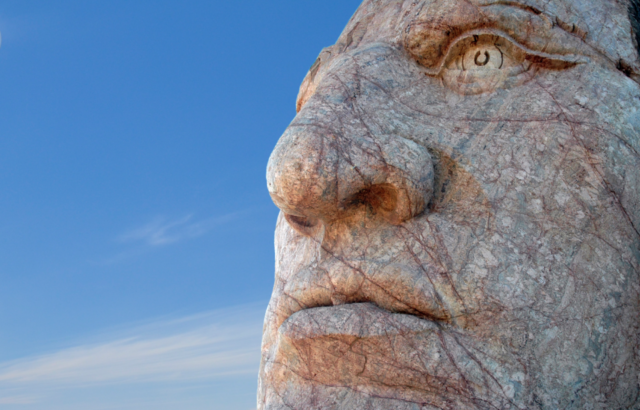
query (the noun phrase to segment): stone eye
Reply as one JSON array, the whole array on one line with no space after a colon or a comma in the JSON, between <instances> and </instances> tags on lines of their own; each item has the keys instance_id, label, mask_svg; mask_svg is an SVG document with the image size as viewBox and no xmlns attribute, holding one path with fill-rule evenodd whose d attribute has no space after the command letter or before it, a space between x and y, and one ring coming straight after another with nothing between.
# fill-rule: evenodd
<instances>
[{"instance_id":1,"label":"stone eye","mask_svg":"<svg viewBox=\"0 0 640 410\"><path fill-rule=\"evenodd\" d=\"M474 35L460 40L453 45L447 55L441 74L444 84L456 91L465 94L477 94L492 91L499 88L509 88L524 83L533 77L536 68L526 52L501 36L493 35Z\"/></svg>"},{"instance_id":2,"label":"stone eye","mask_svg":"<svg viewBox=\"0 0 640 410\"><path fill-rule=\"evenodd\" d=\"M551 69L562 69L575 65L576 61L568 61L560 56L545 55L526 50L503 36L494 34L477 34L462 38L450 47L438 75L442 78L443 83L453 90L462 94L477 94L489 92L499 89L505 89L520 85L532 79L540 68Z\"/></svg>"}]
</instances>

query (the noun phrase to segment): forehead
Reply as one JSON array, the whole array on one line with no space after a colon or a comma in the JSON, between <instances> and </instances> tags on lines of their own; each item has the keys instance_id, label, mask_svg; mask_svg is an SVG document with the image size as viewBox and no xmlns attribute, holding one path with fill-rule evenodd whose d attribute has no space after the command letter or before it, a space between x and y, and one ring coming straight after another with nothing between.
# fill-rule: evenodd
<instances>
[{"instance_id":1,"label":"forehead","mask_svg":"<svg viewBox=\"0 0 640 410\"><path fill-rule=\"evenodd\" d=\"M365 44L371 42L384 41L401 45L407 26L421 22L438 20L442 24L459 24L474 18L479 19L484 18L491 19L492 11L500 9L513 11L514 24L527 24L526 18L521 17L529 14L544 19L548 25L561 28L574 36L579 41L611 61L629 67L633 73L640 73L640 67L634 34L629 15L629 4L625 1L591 0L523 0L517 1L495 0L365 0L348 23L337 43L344 50L353 49L356 44Z\"/></svg>"}]
</instances>

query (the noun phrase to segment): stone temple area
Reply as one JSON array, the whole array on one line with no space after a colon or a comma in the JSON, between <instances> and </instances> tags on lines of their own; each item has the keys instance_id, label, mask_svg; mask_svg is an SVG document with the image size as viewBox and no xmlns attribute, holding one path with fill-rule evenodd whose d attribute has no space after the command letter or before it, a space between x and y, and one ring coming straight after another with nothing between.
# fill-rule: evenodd
<instances>
[{"instance_id":1,"label":"stone temple area","mask_svg":"<svg viewBox=\"0 0 640 410\"><path fill-rule=\"evenodd\" d=\"M335 44L322 50L301 84L295 117L275 146L267 167L267 189L280 211L275 237L276 260L275 283L264 326L258 393L258 410L597 409L640 409L640 84L640 2L624 0L364 0Z\"/></svg>"}]
</instances>

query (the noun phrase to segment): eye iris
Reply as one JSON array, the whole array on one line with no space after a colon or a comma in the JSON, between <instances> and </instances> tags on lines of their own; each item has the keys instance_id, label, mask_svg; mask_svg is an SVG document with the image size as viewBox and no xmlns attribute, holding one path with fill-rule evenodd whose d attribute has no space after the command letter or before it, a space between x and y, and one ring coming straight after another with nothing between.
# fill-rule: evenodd
<instances>
[{"instance_id":1,"label":"eye iris","mask_svg":"<svg viewBox=\"0 0 640 410\"><path fill-rule=\"evenodd\" d=\"M478 51L475 56L474 61L475 65L478 66L485 66L490 60L490 56L487 50L484 53L484 59L482 62L480 59L481 53L482 55L481 51Z\"/></svg>"},{"instance_id":2,"label":"eye iris","mask_svg":"<svg viewBox=\"0 0 640 410\"><path fill-rule=\"evenodd\" d=\"M477 70L495 69L501 69L503 64L503 53L494 45L485 44L469 48L464 54L463 59L463 69L473 69Z\"/></svg>"}]
</instances>

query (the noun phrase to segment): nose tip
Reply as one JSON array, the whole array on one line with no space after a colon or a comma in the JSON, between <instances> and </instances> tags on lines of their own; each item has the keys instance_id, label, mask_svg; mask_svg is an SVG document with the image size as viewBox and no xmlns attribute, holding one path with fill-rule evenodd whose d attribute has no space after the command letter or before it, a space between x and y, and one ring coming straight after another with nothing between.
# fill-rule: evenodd
<instances>
[{"instance_id":1,"label":"nose tip","mask_svg":"<svg viewBox=\"0 0 640 410\"><path fill-rule=\"evenodd\" d=\"M336 150L331 141L332 136L326 135L316 135L308 130L289 128L276 146L270 158L267 169L267 182L270 194L276 205L287 214L310 218L316 218L325 220L333 218L341 205L338 196L340 179L339 174L345 172L335 169L340 163Z\"/></svg>"},{"instance_id":2,"label":"nose tip","mask_svg":"<svg viewBox=\"0 0 640 410\"><path fill-rule=\"evenodd\" d=\"M327 223L340 218L359 206L367 204L391 223L399 224L423 212L432 197L433 191L434 170L431 157L426 148L400 136L387 135L374 137L369 134L344 136L312 125L291 125L277 144L269 160L267 171L267 185L274 203L287 215L296 217L295 221L305 221L321 220Z\"/></svg>"}]
</instances>

